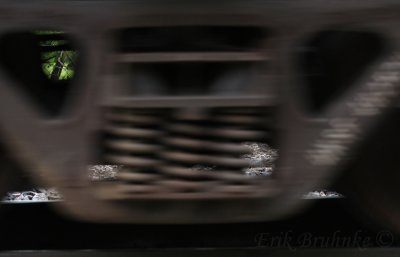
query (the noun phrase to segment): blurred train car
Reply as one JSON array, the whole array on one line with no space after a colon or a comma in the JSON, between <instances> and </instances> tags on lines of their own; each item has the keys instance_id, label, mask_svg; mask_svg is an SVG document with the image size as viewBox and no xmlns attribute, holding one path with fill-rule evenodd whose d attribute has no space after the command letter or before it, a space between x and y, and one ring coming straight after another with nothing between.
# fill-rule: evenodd
<instances>
[{"instance_id":1,"label":"blurred train car","mask_svg":"<svg viewBox=\"0 0 400 257\"><path fill-rule=\"evenodd\" d=\"M384 221L400 230L399 216L398 129L398 96L400 92L400 33L398 29L400 6L396 1L279 1L259 0L201 1L189 0L157 1L53 1L39 0L34 3L27 1L3 1L0 5L0 126L2 149L2 191L8 190L14 175L13 169L16 165L38 183L58 188L66 200L56 204L60 212L88 221L135 223L212 223L274 220L296 213L310 203L300 199L303 194L313 189L329 187L341 177L340 186L347 186L347 194L379 221ZM250 163L241 157L249 150L242 145L247 142L265 143L279 150L279 158L270 176L247 176L243 171ZM93 182L88 175L88 166L95 164L122 165L115 179ZM55 65L50 74L44 64L49 53L56 53ZM63 74L66 63L74 68L71 74ZM198 164L212 169L193 169Z\"/></svg>"}]
</instances>

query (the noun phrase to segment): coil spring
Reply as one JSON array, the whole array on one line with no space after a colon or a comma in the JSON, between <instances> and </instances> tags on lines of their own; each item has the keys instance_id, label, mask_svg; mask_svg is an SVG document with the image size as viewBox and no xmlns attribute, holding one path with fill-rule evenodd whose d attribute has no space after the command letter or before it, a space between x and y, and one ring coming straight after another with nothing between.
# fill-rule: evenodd
<instances>
[{"instance_id":1,"label":"coil spring","mask_svg":"<svg viewBox=\"0 0 400 257\"><path fill-rule=\"evenodd\" d=\"M157 154L162 151L162 145L159 144L159 139L165 136L162 129L163 121L168 115L164 110L156 110L152 109L140 110L135 110L119 108L107 112L105 117L108 122L105 129L108 136L105 140L104 145L106 149L105 161L124 166L126 171L137 173L137 179L140 180L139 174L146 176L156 172L156 168L160 165Z\"/></svg>"},{"instance_id":2,"label":"coil spring","mask_svg":"<svg viewBox=\"0 0 400 257\"><path fill-rule=\"evenodd\" d=\"M118 175L120 183L114 190L115 195L129 197L159 194L157 195L176 197L189 196L193 197L214 195L239 194L245 195L257 190L259 180L252 179L244 175L243 169L249 166L249 161L240 157L250 151L241 143L246 142L264 142L268 139L265 111L261 108L225 108L203 109L127 109L120 108L108 110L106 114L107 124L105 128L108 135L104 142L106 149L105 159L109 163L125 166ZM195 168L199 165L203 168Z\"/></svg>"}]
</instances>

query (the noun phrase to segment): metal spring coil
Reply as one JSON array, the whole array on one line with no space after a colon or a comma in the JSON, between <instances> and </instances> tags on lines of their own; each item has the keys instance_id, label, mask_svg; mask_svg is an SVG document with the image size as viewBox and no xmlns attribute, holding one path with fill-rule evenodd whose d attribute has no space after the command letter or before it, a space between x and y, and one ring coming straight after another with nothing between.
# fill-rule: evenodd
<instances>
[{"instance_id":1,"label":"metal spring coil","mask_svg":"<svg viewBox=\"0 0 400 257\"><path fill-rule=\"evenodd\" d=\"M106 111L106 124L105 129L108 136L103 142L106 149L105 160L109 163L125 166L118 175L119 184L113 186L112 193L103 194L110 198L116 198L121 199L142 197L201 198L219 197L229 195L251 195L260 189L260 180L245 176L243 169L249 166L249 161L240 157L250 151L242 142L265 142L268 138L266 121L267 117L263 108L249 108L157 109L140 109L117 108Z\"/></svg>"}]
</instances>

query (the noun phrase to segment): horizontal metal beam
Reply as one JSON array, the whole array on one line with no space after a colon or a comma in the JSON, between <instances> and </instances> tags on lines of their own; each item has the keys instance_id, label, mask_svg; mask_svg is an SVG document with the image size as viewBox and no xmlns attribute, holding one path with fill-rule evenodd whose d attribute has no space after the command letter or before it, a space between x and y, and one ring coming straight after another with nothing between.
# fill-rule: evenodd
<instances>
[{"instance_id":1,"label":"horizontal metal beam","mask_svg":"<svg viewBox=\"0 0 400 257\"><path fill-rule=\"evenodd\" d=\"M378 256L383 257L395 257L400 256L400 248L382 248L360 249L356 248L342 249L309 249L293 251L282 249L270 250L272 249L242 248L220 249L200 249L168 249L146 250L133 250L129 251L113 250L102 251L94 250L68 251L13 251L0 253L0 257L126 257L130 256L135 257L185 257L189 256L194 257L240 257L244 256L261 257L286 257L290 256L303 257L317 257L321 256L328 257L374 257Z\"/></svg>"}]
</instances>

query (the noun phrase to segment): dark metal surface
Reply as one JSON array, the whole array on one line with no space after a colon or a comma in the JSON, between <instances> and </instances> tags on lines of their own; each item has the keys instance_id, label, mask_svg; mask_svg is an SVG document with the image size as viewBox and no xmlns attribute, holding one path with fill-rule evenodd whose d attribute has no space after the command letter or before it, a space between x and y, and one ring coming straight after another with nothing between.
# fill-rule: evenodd
<instances>
[{"instance_id":1,"label":"dark metal surface","mask_svg":"<svg viewBox=\"0 0 400 257\"><path fill-rule=\"evenodd\" d=\"M345 257L373 257L377 256L386 257L397 257L400 252L399 248L359 250L361 249L346 249L302 250L292 252L287 250L270 250L258 249L235 248L231 249L198 249L182 250L184 249L168 250L164 249L160 250L130 251L114 251L110 250L104 251L89 250L85 251L44 251L10 252L0 253L0 256L15 257L84 257L126 257L130 256L135 257L165 257L182 256L205 257L223 257L227 256L238 257L244 256L265 257L284 257L288 256L311 257L317 256L332 257L336 257L340 256Z\"/></svg>"},{"instance_id":2,"label":"dark metal surface","mask_svg":"<svg viewBox=\"0 0 400 257\"><path fill-rule=\"evenodd\" d=\"M299 250L311 248L326 248L327 244L334 248L347 248L358 247L367 249L381 247L399 247L399 238L392 230L370 225L366 226L359 218L351 214L347 208L348 203L343 199L326 199L324 200L301 200L313 203L312 208L301 214L284 218L276 222L238 223L219 224L175 225L162 224L158 225L128 224L113 224L87 223L66 218L54 210L54 204L8 204L2 206L0 225L3 232L1 238L0 250L53 250L68 249L72 250L95 249L104 250L108 249L131 250L135 249L210 248L259 248L269 250L277 248L295 248ZM317 240L315 245L302 244L302 240L307 233ZM391 237L385 237L383 242L377 241L377 236L383 232L390 233ZM281 238L281 241L271 241L269 237ZM289 241L284 241L285 236L290 237ZM350 237L350 241L340 241ZM319 238L324 238L330 242L320 240ZM336 237L336 242L332 240ZM366 243L365 239L370 239Z\"/></svg>"},{"instance_id":3,"label":"dark metal surface","mask_svg":"<svg viewBox=\"0 0 400 257\"><path fill-rule=\"evenodd\" d=\"M4 66L0 71L0 129L8 150L37 182L58 187L66 200L57 204L62 212L84 220L109 223L221 223L275 220L294 213L307 205L299 197L310 190L329 186L347 161L354 158L358 146L368 140L371 132L397 101L400 91L399 19L400 5L394 1L260 1L177 1L74 1L2 2L0 9L1 15L0 36L12 32L48 28L66 31L81 55L82 61L58 117L48 117L21 89L21 81L8 75ZM365 43L371 45L376 54L345 90L322 108L310 112L307 80L333 69L340 71L316 86L323 86L340 75L363 61L368 53L355 51ZM246 140L272 144L278 148L280 157L273 176L247 179L241 169L248 163L239 157L244 153L239 146ZM116 181L92 183L88 177L87 165L101 161L125 165L125 170ZM189 168L202 163L217 167L214 173L204 175ZM330 43L340 42L344 38L351 43L343 52L330 50ZM34 79L24 82L26 87L35 92L40 83ZM398 209L385 205L380 207L392 210L392 223L399 219ZM385 178L378 188L395 179L390 172L382 171ZM308 41L324 41L320 33L329 35L326 45L315 46ZM321 61L326 67L303 69L308 61L319 67ZM361 58L335 60L334 56L352 57L354 51ZM308 60L298 65L297 56ZM232 37L232 30L240 33Z\"/></svg>"},{"instance_id":4,"label":"dark metal surface","mask_svg":"<svg viewBox=\"0 0 400 257\"><path fill-rule=\"evenodd\" d=\"M252 223L185 225L142 225L85 223L64 218L53 211L50 204L17 204L4 206L0 222L3 231L0 246L0 256L42 257L53 256L57 257L78 256L122 256L145 256L149 257L168 256L259 256L285 257L290 256L350 256L377 256L390 257L399 255L400 238L390 230L370 226L366 226L350 215L346 207L347 203L345 199L315 200L313 207L308 211L302 214L276 222Z\"/></svg>"}]
</instances>

